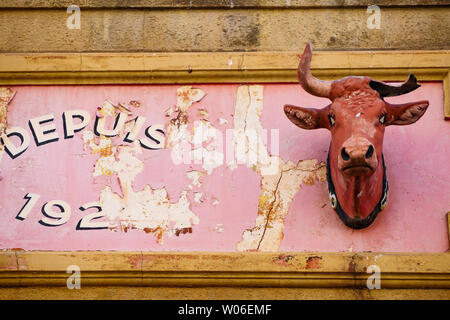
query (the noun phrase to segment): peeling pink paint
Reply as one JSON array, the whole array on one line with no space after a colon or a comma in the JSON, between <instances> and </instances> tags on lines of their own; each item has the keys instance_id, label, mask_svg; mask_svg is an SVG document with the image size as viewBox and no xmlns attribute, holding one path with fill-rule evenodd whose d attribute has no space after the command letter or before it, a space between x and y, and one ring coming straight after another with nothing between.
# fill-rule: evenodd
<instances>
[{"instance_id":1,"label":"peeling pink paint","mask_svg":"<svg viewBox=\"0 0 450 320\"><path fill-rule=\"evenodd\" d=\"M102 152L94 154L84 148L83 133L92 130L97 109L106 100L122 105L124 109L146 118L140 137L148 125L167 124L176 114L178 85L118 85L114 86L19 86L10 88L17 93L8 110L8 126L20 126L29 132L28 119L52 113L59 140L37 147L32 138L28 150L13 160L5 154L0 164L3 175L0 185L0 248L22 248L26 250L76 250L235 251L244 231L254 227L261 193L261 174L243 164L239 164L233 169L226 164L205 168L200 163L173 165L170 147L160 150L145 150L134 156L143 163L142 170L130 182L134 191L144 190L147 185L155 190L165 188L170 202L174 204L185 192L190 209L199 219L199 224L166 238L159 244L151 234L137 230L112 232L108 230L76 230L78 221L96 210L82 211L78 208L87 203L98 201L102 190L108 185L115 194L122 195L123 191L115 174L93 176L94 166ZM445 215L449 209L450 199L447 191L450 180L450 169L447 163L450 156L449 122L443 121L442 88L441 83L423 83L421 88L409 94L410 99L430 99L430 108L421 121L413 125L413 130L406 131L401 127L390 127L385 138L384 151L390 186L389 204L373 225L364 230L354 231L343 226L329 204L326 184L319 181L303 187L294 194L284 221L283 235L279 251L415 251L442 252L448 250L448 239ZM315 159L325 162L330 138L325 130L317 132L298 131L283 114L283 101L302 101L303 105L318 106L327 100L310 96L294 84L265 84L261 120L263 129L280 129L280 157L284 162ZM234 126L234 109L238 85L197 85L206 95L184 110L190 123L202 119L223 133ZM64 225L49 227L38 223L43 217L41 209L46 202L56 199L63 200L71 207L71 216ZM75 109L88 110L92 118L87 127L72 138L64 139L62 112ZM27 193L40 194L36 204L23 221L15 218L27 199L23 198ZM271 146L270 137L267 142L267 151ZM403 166L406 160L411 166ZM109 154L108 148L102 151Z\"/></svg>"}]
</instances>

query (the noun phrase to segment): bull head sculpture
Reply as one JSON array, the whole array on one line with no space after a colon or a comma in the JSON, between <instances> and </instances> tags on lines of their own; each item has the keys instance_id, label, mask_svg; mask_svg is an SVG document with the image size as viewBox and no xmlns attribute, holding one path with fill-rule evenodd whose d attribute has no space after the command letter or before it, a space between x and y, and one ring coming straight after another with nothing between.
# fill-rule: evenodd
<instances>
[{"instance_id":1,"label":"bull head sculpture","mask_svg":"<svg viewBox=\"0 0 450 320\"><path fill-rule=\"evenodd\" d=\"M331 205L345 225L354 229L359 229L368 227L387 203L388 186L383 154L383 139L386 125L407 125L415 122L423 116L429 104L428 100L395 105L384 101L384 97L395 96L405 94L420 87L414 75L410 75L407 81L400 86L392 86L364 77L349 76L335 81L323 81L313 77L310 71L310 65L312 54L311 45L307 44L300 61L297 73L300 84L305 91L315 96L329 98L332 103L321 109L308 108L289 105L284 105L284 112L293 123L303 129L310 129L327 128L331 133L331 143L329 149L327 163L327 175L329 194Z\"/></svg>"}]
</instances>

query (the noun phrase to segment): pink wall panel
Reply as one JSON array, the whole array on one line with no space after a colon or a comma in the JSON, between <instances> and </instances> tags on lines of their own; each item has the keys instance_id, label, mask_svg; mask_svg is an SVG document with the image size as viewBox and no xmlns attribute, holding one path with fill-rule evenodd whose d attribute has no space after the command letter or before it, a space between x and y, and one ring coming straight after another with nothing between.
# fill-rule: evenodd
<instances>
[{"instance_id":1,"label":"pink wall panel","mask_svg":"<svg viewBox=\"0 0 450 320\"><path fill-rule=\"evenodd\" d=\"M283 204L286 212L282 220L283 227L258 236L256 229L258 209L262 209L264 182L271 181L269 176L263 179L260 171L245 164L228 165L226 160L210 169L202 163L174 164L174 148L168 146L171 120L176 118L182 105L177 100L177 85L45 86L22 86L10 87L17 93L8 107L8 127L21 127L29 133L31 141L27 151L14 159L3 153L0 164L0 248L21 248L27 250L103 250L200 251L273 250L288 251L344 251L441 252L448 250L446 214L450 209L450 165L450 122L443 120L442 83L424 83L421 88L409 94L387 100L396 103L428 99L431 104L422 119L410 126L392 126L385 129L384 152L390 189L388 206L368 229L351 230L341 222L329 204L327 184L318 176L309 183L296 185L291 198ZM281 109L285 103L314 107L324 107L328 99L312 97L295 84L264 84L255 99L261 103L262 113L252 117L252 110L246 116L248 126L254 125L267 129L266 153L270 153L272 144L278 143L281 161L317 160L316 169L326 158L331 135L324 129L309 131L299 129L288 120ZM162 125L165 135L166 148L151 150L123 142L123 136L110 139L112 149L103 149L110 157L95 152L82 141L94 127L95 117L106 100L115 105L121 104L130 110L129 121L143 115L146 120L137 138L145 137L145 129L151 125ZM238 109L238 85L194 85L206 94L186 108L184 125L190 138L195 139L195 125L201 122L221 132L224 148L220 149L210 140L201 140L207 152L221 151L225 159L226 130L236 128L238 118L243 116ZM54 123L59 140L36 147L28 120L53 113L54 120L42 125ZM72 211L66 223L56 226L49 226L39 223L44 217L42 206L51 200L64 200ZM87 110L91 116L89 124L72 138L64 139L62 112L77 109ZM80 210L81 205L104 200L103 218L91 220L95 223L109 221L109 229L76 230L79 221L96 209ZM26 202L24 196L29 193L40 196L26 218L22 220L15 218ZM118 201L114 210L121 213L114 219L105 206L114 206L110 199L101 199L102 189L111 188L107 193ZM95 175L101 157L117 172ZM196 186L186 174L192 171L201 172L200 184ZM156 216L168 218L157 228L150 228ZM126 215L134 217L130 228L123 228ZM151 189L168 195L162 203ZM123 164L125 170L136 170L133 176L121 170ZM271 132L279 132L279 140L270 136ZM129 101L139 101L140 107L133 107ZM144 220L133 220L139 212ZM129 146L119 152L120 145ZM139 202L140 207L132 207Z\"/></svg>"}]
</instances>

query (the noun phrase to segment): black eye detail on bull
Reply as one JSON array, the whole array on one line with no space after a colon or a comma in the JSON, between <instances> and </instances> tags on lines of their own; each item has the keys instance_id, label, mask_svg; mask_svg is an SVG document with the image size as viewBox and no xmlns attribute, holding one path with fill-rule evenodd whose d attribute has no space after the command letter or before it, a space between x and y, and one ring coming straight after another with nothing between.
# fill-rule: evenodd
<instances>
[{"instance_id":1,"label":"black eye detail on bull","mask_svg":"<svg viewBox=\"0 0 450 320\"><path fill-rule=\"evenodd\" d=\"M386 114L382 114L379 118L379 122L384 125L385 123L386 118Z\"/></svg>"},{"instance_id":2,"label":"black eye detail on bull","mask_svg":"<svg viewBox=\"0 0 450 320\"><path fill-rule=\"evenodd\" d=\"M334 126L336 121L334 115L332 114L328 114L328 119L331 127L333 127Z\"/></svg>"}]
</instances>

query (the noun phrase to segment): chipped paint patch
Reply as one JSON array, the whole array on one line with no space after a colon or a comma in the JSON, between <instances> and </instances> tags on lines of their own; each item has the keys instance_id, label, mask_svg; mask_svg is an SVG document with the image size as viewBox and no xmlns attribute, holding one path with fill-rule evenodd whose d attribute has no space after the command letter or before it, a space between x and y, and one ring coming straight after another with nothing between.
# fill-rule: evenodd
<instances>
[{"instance_id":1,"label":"chipped paint patch","mask_svg":"<svg viewBox=\"0 0 450 320\"><path fill-rule=\"evenodd\" d=\"M219 118L218 121L220 125L223 125L228 123L228 120L227 120L223 118Z\"/></svg>"},{"instance_id":2,"label":"chipped paint patch","mask_svg":"<svg viewBox=\"0 0 450 320\"><path fill-rule=\"evenodd\" d=\"M220 166L224 163L224 155L222 151L222 136L219 130L218 130L208 121L203 119L195 122L192 135L190 135L190 142L193 148L189 154L190 159L193 163L202 164L202 168L206 170L209 176L214 169Z\"/></svg>"},{"instance_id":3,"label":"chipped paint patch","mask_svg":"<svg viewBox=\"0 0 450 320\"><path fill-rule=\"evenodd\" d=\"M270 156L267 147L262 138L266 130L262 126L260 117L261 117L263 106L263 85L244 85L239 87L237 91L234 119L233 144L235 153L237 164L245 164L262 175L275 175L279 173L279 166L280 158L276 156ZM229 168L233 168L236 164L236 162L232 161L228 163Z\"/></svg>"},{"instance_id":4,"label":"chipped paint patch","mask_svg":"<svg viewBox=\"0 0 450 320\"><path fill-rule=\"evenodd\" d=\"M223 224L217 224L214 229L214 231L219 232L217 233L222 233L224 231Z\"/></svg>"},{"instance_id":5,"label":"chipped paint patch","mask_svg":"<svg viewBox=\"0 0 450 320\"><path fill-rule=\"evenodd\" d=\"M181 112L186 112L189 107L195 102L197 102L201 100L205 95L204 91L200 89L192 88L192 86L183 86L177 89L177 106Z\"/></svg>"},{"instance_id":6,"label":"chipped paint patch","mask_svg":"<svg viewBox=\"0 0 450 320\"><path fill-rule=\"evenodd\" d=\"M111 139L102 135L98 137L91 131L88 130L83 132L82 137L84 144L85 150L90 149L93 154L100 154L101 157L110 156L115 153L116 147L113 147Z\"/></svg>"},{"instance_id":7,"label":"chipped paint patch","mask_svg":"<svg viewBox=\"0 0 450 320\"><path fill-rule=\"evenodd\" d=\"M309 160L301 160L297 163L290 161L285 162L279 157L270 155L261 137L262 130L261 117L263 105L263 86L239 86L237 95L234 119L235 130L234 143L238 161L244 162L255 171L261 175L261 191L258 206L258 211L254 227L243 232L242 239L237 245L237 251L278 251L283 237L284 221L296 192L301 189L301 184L310 185L317 180L322 182L326 181L326 164L315 159Z\"/></svg>"},{"instance_id":8,"label":"chipped paint patch","mask_svg":"<svg viewBox=\"0 0 450 320\"><path fill-rule=\"evenodd\" d=\"M4 149L3 144L7 138L6 139L5 132L6 130L8 125L7 121L7 117L8 105L11 101L16 93L11 90L11 89L4 87L0 87L0 143L0 163L1 163L4 153Z\"/></svg>"},{"instance_id":9,"label":"chipped paint patch","mask_svg":"<svg viewBox=\"0 0 450 320\"><path fill-rule=\"evenodd\" d=\"M7 123L7 117L8 105L13 98L15 94L11 89L4 87L0 87L0 136L2 136L5 132L8 124ZM0 150L3 150L3 146L1 144L0 146Z\"/></svg>"},{"instance_id":10,"label":"chipped paint patch","mask_svg":"<svg viewBox=\"0 0 450 320\"><path fill-rule=\"evenodd\" d=\"M94 167L93 176L117 176L122 194L115 193L108 185L101 190L99 203L105 216L109 222L109 229L115 231L120 230L126 232L133 229L141 230L147 233L153 233L157 239L158 243L162 244L164 234L173 235L192 233L192 226L199 223L199 219L190 209L190 205L186 191L182 191L178 200L170 202L166 188L154 189L147 184L143 190L135 191L132 185L137 175L141 173L145 163L136 156L142 153L142 148L137 140L130 145L114 145L114 139L103 136L97 137L90 131L85 131L82 136L86 150L90 150L91 154L99 155ZM124 112L119 108L111 108L112 103L106 103L97 111L103 115L114 116L119 112ZM123 131L130 130L126 126Z\"/></svg>"},{"instance_id":11,"label":"chipped paint patch","mask_svg":"<svg viewBox=\"0 0 450 320\"><path fill-rule=\"evenodd\" d=\"M177 115L169 121L167 125L167 131L166 148L171 149L171 154L174 164L201 164L203 168L210 175L214 169L222 165L224 161L224 155L222 151L222 137L221 132L214 127L211 122L205 119L198 120L191 123L188 118L187 111L192 104L201 100L205 94L202 90L193 88L189 86L181 87L177 90ZM207 109L199 109L198 112L202 115L207 117Z\"/></svg>"},{"instance_id":12,"label":"chipped paint patch","mask_svg":"<svg viewBox=\"0 0 450 320\"><path fill-rule=\"evenodd\" d=\"M202 197L203 197L203 193L201 192L194 192L194 201L198 203L199 203L203 202Z\"/></svg>"},{"instance_id":13,"label":"chipped paint patch","mask_svg":"<svg viewBox=\"0 0 450 320\"><path fill-rule=\"evenodd\" d=\"M209 114L207 110L205 109L199 109L198 111L199 115L203 117L208 118Z\"/></svg>"},{"instance_id":14,"label":"chipped paint patch","mask_svg":"<svg viewBox=\"0 0 450 320\"><path fill-rule=\"evenodd\" d=\"M281 163L280 172L278 175L261 176L261 180L262 190L259 198L258 213L255 223L255 227L249 230L244 231L242 239L237 246L238 251L248 251L252 250L265 251L278 251L284 235L284 221L289 209L289 207L295 195L301 188L302 184L312 184L316 179L320 181L325 181L326 177L326 170L325 163L314 160L305 160L295 164L289 160L287 163Z\"/></svg>"},{"instance_id":15,"label":"chipped paint patch","mask_svg":"<svg viewBox=\"0 0 450 320\"><path fill-rule=\"evenodd\" d=\"M188 130L188 121L187 110L193 103L201 100L205 94L201 89L193 89L189 86L184 86L177 89L177 97L176 116L169 121L166 132L167 136L166 143L166 148L172 149L172 158L175 163L183 163L183 155L187 146L186 145L190 139ZM166 113L166 116L171 116L174 111L170 108Z\"/></svg>"},{"instance_id":16,"label":"chipped paint patch","mask_svg":"<svg viewBox=\"0 0 450 320\"><path fill-rule=\"evenodd\" d=\"M186 176L191 180L191 183L187 186L191 188L193 187L191 186L200 187L202 183L199 179L203 176L204 172L200 171L193 170L191 171L186 172Z\"/></svg>"},{"instance_id":17,"label":"chipped paint patch","mask_svg":"<svg viewBox=\"0 0 450 320\"><path fill-rule=\"evenodd\" d=\"M103 104L102 106L97 108L97 116L100 117L111 116L111 117L116 115L117 111L118 108L111 103L110 101L106 100Z\"/></svg>"}]
</instances>

